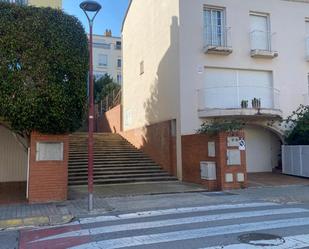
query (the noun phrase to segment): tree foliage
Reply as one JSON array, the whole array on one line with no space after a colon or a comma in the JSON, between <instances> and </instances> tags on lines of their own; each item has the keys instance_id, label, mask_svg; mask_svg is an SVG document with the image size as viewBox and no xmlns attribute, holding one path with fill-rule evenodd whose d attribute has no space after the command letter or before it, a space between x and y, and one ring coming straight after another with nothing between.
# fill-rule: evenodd
<instances>
[{"instance_id":1,"label":"tree foliage","mask_svg":"<svg viewBox=\"0 0 309 249\"><path fill-rule=\"evenodd\" d=\"M212 134L210 135L216 134L220 132L235 132L240 130L243 129L245 124L242 122L235 120L214 120L212 121L207 121L203 123L197 133L202 134Z\"/></svg>"},{"instance_id":2,"label":"tree foliage","mask_svg":"<svg viewBox=\"0 0 309 249\"><path fill-rule=\"evenodd\" d=\"M287 132L286 141L289 145L309 145L309 106L307 106L301 105L297 110L293 112L291 116L288 117L285 121L286 123L289 127L289 131Z\"/></svg>"},{"instance_id":3,"label":"tree foliage","mask_svg":"<svg viewBox=\"0 0 309 249\"><path fill-rule=\"evenodd\" d=\"M99 79L95 81L94 87L94 91L95 101L97 104L100 100L105 99L106 96L110 95L114 91L116 92L120 90L121 86L119 84L115 83L112 77L109 76L111 75L105 74L104 76Z\"/></svg>"},{"instance_id":4,"label":"tree foliage","mask_svg":"<svg viewBox=\"0 0 309 249\"><path fill-rule=\"evenodd\" d=\"M87 37L81 24L76 17L67 15L60 10L22 6L13 4L0 3L0 117L10 124L14 131L28 134L33 130L44 133L61 133L72 132L78 129L81 124L86 102L86 88L88 65L88 52Z\"/></svg>"}]
</instances>

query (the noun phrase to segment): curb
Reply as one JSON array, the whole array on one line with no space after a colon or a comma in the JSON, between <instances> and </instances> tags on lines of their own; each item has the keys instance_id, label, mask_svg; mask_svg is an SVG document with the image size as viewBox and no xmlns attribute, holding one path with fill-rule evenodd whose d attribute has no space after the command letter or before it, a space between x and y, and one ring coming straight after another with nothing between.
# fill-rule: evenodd
<instances>
[{"instance_id":1,"label":"curb","mask_svg":"<svg viewBox=\"0 0 309 249\"><path fill-rule=\"evenodd\" d=\"M32 217L20 218L14 219L0 220L0 230L3 230L11 228L27 227L32 226L51 226L65 224L71 222L74 217L71 215L56 215L52 216L40 216Z\"/></svg>"}]
</instances>

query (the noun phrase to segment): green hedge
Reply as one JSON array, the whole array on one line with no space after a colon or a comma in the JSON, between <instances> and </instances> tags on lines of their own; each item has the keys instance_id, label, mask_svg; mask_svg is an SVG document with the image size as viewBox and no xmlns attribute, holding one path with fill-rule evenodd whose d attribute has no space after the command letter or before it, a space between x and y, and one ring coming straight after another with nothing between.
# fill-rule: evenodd
<instances>
[{"instance_id":1,"label":"green hedge","mask_svg":"<svg viewBox=\"0 0 309 249\"><path fill-rule=\"evenodd\" d=\"M0 117L11 125L13 130L23 133L29 133L34 130L39 132L52 134L72 132L77 130L81 125L85 108L87 88L88 54L87 36L81 24L77 18L68 15L57 9L29 7L12 4L0 3Z\"/></svg>"}]
</instances>

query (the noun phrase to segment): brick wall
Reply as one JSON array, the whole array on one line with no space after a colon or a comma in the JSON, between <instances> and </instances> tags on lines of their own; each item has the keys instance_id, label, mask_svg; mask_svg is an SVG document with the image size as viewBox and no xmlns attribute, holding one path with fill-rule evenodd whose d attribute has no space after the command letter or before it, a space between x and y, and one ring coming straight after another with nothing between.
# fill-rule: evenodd
<instances>
[{"instance_id":1,"label":"brick wall","mask_svg":"<svg viewBox=\"0 0 309 249\"><path fill-rule=\"evenodd\" d=\"M237 131L239 132L229 133L220 133L218 136L218 145L217 143L219 155L218 156L219 174L217 174L218 180L218 185L219 185L221 189L236 189L243 188L247 187L247 180L246 159L246 152L244 151L240 151L241 163L240 165L227 165L227 149L236 149L236 150L240 147L228 147L227 142L227 138L230 136L240 137L245 138L245 135L243 131ZM232 174L233 176L233 182L229 183L228 184L225 180L225 175L228 174ZM244 174L244 182L238 182L237 179L237 174L240 173Z\"/></svg>"},{"instance_id":2,"label":"brick wall","mask_svg":"<svg viewBox=\"0 0 309 249\"><path fill-rule=\"evenodd\" d=\"M106 132L119 133L121 130L121 105L117 105L117 106L108 111L101 116L96 119L97 131L100 132Z\"/></svg>"},{"instance_id":3,"label":"brick wall","mask_svg":"<svg viewBox=\"0 0 309 249\"><path fill-rule=\"evenodd\" d=\"M172 175L177 176L176 163L176 137L172 136L171 123L173 121L167 121L140 128L119 133L133 145L137 148L142 150L164 169Z\"/></svg>"},{"instance_id":4,"label":"brick wall","mask_svg":"<svg viewBox=\"0 0 309 249\"><path fill-rule=\"evenodd\" d=\"M221 133L215 136L211 136L202 134L198 134L182 136L182 158L183 180L189 182L206 185L209 190L215 190L236 189L246 187L247 176L246 175L246 164L245 151L241 151L241 165L237 165L231 166L227 165L227 149L239 149L234 147L228 148L227 145L227 137L232 136L244 137L244 132L237 132L232 134L226 133ZM200 163L202 161L209 161L216 162L216 168L217 180L213 181L201 180ZM216 157L209 157L208 152L208 142L215 142ZM225 174L233 174L233 182L229 183L225 181ZM237 182L237 173L243 173L245 178L244 182Z\"/></svg>"},{"instance_id":5,"label":"brick wall","mask_svg":"<svg viewBox=\"0 0 309 249\"><path fill-rule=\"evenodd\" d=\"M68 135L44 135L37 133L32 133L31 136L30 148L29 173L29 182L28 199L30 203L37 202L41 202L62 201L67 199L68 166ZM36 146L37 142L63 142L64 146L64 156L63 161L36 161Z\"/></svg>"}]
</instances>

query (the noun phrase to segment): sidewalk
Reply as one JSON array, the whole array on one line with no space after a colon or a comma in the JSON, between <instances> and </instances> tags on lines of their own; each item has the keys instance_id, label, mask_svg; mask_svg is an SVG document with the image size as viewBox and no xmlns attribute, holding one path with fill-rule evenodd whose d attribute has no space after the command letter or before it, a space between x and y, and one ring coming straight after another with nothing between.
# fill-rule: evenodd
<instances>
[{"instance_id":1,"label":"sidewalk","mask_svg":"<svg viewBox=\"0 0 309 249\"><path fill-rule=\"evenodd\" d=\"M295 203L309 203L309 179L307 184L301 185L252 188L247 189L219 192L208 192L199 186L179 183L171 184L157 183L151 184L147 183L147 187L142 184L121 185L96 188L94 203L94 211L89 214L88 209L87 188L73 188L70 198L76 198L60 203L38 204L0 205L0 230L8 228L28 226L58 225L85 217L100 216L108 213L135 212L147 210L167 209L172 208L211 205L219 205L223 203L243 203L258 202ZM161 192L157 191L161 189Z\"/></svg>"},{"instance_id":2,"label":"sidewalk","mask_svg":"<svg viewBox=\"0 0 309 249\"><path fill-rule=\"evenodd\" d=\"M190 184L175 181L171 182L161 182L147 183L125 184L102 186L95 186L94 210L90 214L88 211L88 203L87 186L79 187L71 187L69 190L69 200L64 202L45 204L27 204L27 203L8 205L0 205L0 230L16 227L33 226L58 225L70 222L75 218L86 217L90 216L101 215L114 210L116 207L111 207L108 202L109 198L128 198L136 196L147 196L167 194L192 193L204 192L208 190L195 184Z\"/></svg>"}]
</instances>

